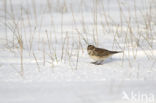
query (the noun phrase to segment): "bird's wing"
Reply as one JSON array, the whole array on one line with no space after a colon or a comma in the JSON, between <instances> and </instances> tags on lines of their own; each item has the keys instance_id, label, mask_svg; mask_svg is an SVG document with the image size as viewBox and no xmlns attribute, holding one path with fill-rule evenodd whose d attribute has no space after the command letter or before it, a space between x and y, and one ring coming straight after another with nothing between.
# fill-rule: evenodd
<instances>
[{"instance_id":1,"label":"bird's wing","mask_svg":"<svg viewBox=\"0 0 156 103\"><path fill-rule=\"evenodd\" d=\"M96 48L95 51L95 55L100 56L107 56L111 54L112 54L111 51L104 49L100 48Z\"/></svg>"}]
</instances>

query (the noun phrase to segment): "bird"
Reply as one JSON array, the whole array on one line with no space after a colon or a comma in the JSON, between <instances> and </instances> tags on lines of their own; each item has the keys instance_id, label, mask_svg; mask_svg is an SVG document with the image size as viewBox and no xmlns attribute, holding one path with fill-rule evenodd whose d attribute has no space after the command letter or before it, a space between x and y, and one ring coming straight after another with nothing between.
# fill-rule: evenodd
<instances>
[{"instance_id":1,"label":"bird","mask_svg":"<svg viewBox=\"0 0 156 103\"><path fill-rule=\"evenodd\" d=\"M96 61L91 63L94 63L92 64L101 65L104 61L104 60L110 57L114 54L122 52L123 51L112 51L105 49L96 47L93 45L88 45L87 50L89 56L94 60Z\"/></svg>"}]
</instances>

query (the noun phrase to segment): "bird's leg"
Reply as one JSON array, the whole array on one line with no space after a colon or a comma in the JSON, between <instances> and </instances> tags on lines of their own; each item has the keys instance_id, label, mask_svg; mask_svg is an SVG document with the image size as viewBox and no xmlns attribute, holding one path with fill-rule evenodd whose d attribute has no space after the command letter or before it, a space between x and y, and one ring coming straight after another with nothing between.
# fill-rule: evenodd
<instances>
[{"instance_id":1,"label":"bird's leg","mask_svg":"<svg viewBox=\"0 0 156 103\"><path fill-rule=\"evenodd\" d=\"M96 64L97 62L96 60L95 62L91 62L92 64Z\"/></svg>"},{"instance_id":2,"label":"bird's leg","mask_svg":"<svg viewBox=\"0 0 156 103\"><path fill-rule=\"evenodd\" d=\"M102 64L104 60L98 60L100 61L96 61L95 64L97 65L101 65Z\"/></svg>"}]
</instances>

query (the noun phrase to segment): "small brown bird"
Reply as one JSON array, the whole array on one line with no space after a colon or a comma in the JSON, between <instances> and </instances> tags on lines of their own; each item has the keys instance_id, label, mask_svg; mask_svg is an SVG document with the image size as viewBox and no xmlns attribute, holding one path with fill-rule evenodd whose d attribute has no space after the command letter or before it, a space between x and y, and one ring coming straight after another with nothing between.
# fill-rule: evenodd
<instances>
[{"instance_id":1,"label":"small brown bird","mask_svg":"<svg viewBox=\"0 0 156 103\"><path fill-rule=\"evenodd\" d=\"M114 54L122 52L120 51L110 51L105 49L99 48L96 47L92 45L88 45L87 50L88 53L90 57L94 60L96 61L92 63L98 65L102 64L105 59L113 55Z\"/></svg>"}]
</instances>

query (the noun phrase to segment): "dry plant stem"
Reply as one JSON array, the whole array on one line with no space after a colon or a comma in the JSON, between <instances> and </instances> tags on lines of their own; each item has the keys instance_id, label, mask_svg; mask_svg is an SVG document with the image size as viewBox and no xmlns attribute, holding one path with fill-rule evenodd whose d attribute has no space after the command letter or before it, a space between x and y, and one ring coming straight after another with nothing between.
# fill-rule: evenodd
<instances>
[{"instance_id":1,"label":"dry plant stem","mask_svg":"<svg viewBox=\"0 0 156 103\"><path fill-rule=\"evenodd\" d=\"M50 45L50 41L49 40L48 34L46 30L46 36L47 36L48 46L49 47L50 55L52 54L51 45ZM51 57L51 56L50 57Z\"/></svg>"},{"instance_id":2,"label":"dry plant stem","mask_svg":"<svg viewBox=\"0 0 156 103\"><path fill-rule=\"evenodd\" d=\"M131 62L129 58L130 58L130 53L128 40L128 29L127 27L127 32L125 38L125 45L124 49L127 48L128 49L127 53L128 51L128 57L127 57L129 64L130 67L132 67Z\"/></svg>"},{"instance_id":3,"label":"dry plant stem","mask_svg":"<svg viewBox=\"0 0 156 103\"><path fill-rule=\"evenodd\" d=\"M61 12L61 40L63 40L63 23L64 11L64 7L63 5Z\"/></svg>"},{"instance_id":4,"label":"dry plant stem","mask_svg":"<svg viewBox=\"0 0 156 103\"><path fill-rule=\"evenodd\" d=\"M43 55L43 64L45 67L45 56L46 58L45 53L45 42L43 38L42 40L42 45L43 51L42 49Z\"/></svg>"},{"instance_id":5,"label":"dry plant stem","mask_svg":"<svg viewBox=\"0 0 156 103\"><path fill-rule=\"evenodd\" d=\"M10 6L11 14L8 16L10 16L13 22L13 25L16 27L14 28L13 26L13 29L15 29L11 32L13 32L13 49L14 47L14 33L17 31L15 30L16 28L17 26L15 25L17 25L15 21L14 8L13 7L12 0L10 0ZM5 16L6 14L7 10L6 12L5 10ZM7 26L6 29L7 31ZM7 3L7 1L5 2ZM9 12L7 13L9 14ZM7 5L8 4L6 4L6 5ZM7 16L6 15L6 17L7 17ZM5 17L5 19L6 19L6 18ZM5 25L6 25L6 24L5 23ZM7 33L7 32L6 31L6 33ZM6 34L6 36L7 36L7 35ZM8 41L8 40L7 39L7 41Z\"/></svg>"},{"instance_id":6,"label":"dry plant stem","mask_svg":"<svg viewBox=\"0 0 156 103\"><path fill-rule=\"evenodd\" d=\"M71 59L73 55L74 44L75 44L73 41L72 45L71 50L68 56L69 56L68 62L69 60L69 64L71 67L73 71L73 69L71 65Z\"/></svg>"},{"instance_id":7,"label":"dry plant stem","mask_svg":"<svg viewBox=\"0 0 156 103\"><path fill-rule=\"evenodd\" d=\"M24 77L24 73L23 62L23 48L20 47L20 54L21 60L20 58L21 62L21 72L20 72L22 77L23 75Z\"/></svg>"},{"instance_id":8,"label":"dry plant stem","mask_svg":"<svg viewBox=\"0 0 156 103\"><path fill-rule=\"evenodd\" d=\"M64 56L64 50L65 44L67 37L68 32L67 34L66 32L66 35L63 41L62 47L61 60L61 62Z\"/></svg>"},{"instance_id":9,"label":"dry plant stem","mask_svg":"<svg viewBox=\"0 0 156 103\"><path fill-rule=\"evenodd\" d=\"M36 57L33 51L33 56L36 62L38 68L38 72L40 72L40 66Z\"/></svg>"},{"instance_id":10,"label":"dry plant stem","mask_svg":"<svg viewBox=\"0 0 156 103\"><path fill-rule=\"evenodd\" d=\"M22 6L21 11L21 20L22 18L21 22L22 24L21 28L26 28L26 24L25 26L26 23L24 21L24 16L23 16L25 12L24 13L24 8ZM27 34L25 29L23 29L24 38L23 38L25 43L25 47L29 48L28 45Z\"/></svg>"},{"instance_id":11,"label":"dry plant stem","mask_svg":"<svg viewBox=\"0 0 156 103\"><path fill-rule=\"evenodd\" d=\"M66 54L68 55L70 50L70 46L69 48L70 44L69 38L70 40L70 38L68 34L70 33L66 32L66 39L67 37L66 42L66 46L67 44L66 49ZM69 59L69 56L68 57Z\"/></svg>"},{"instance_id":12,"label":"dry plant stem","mask_svg":"<svg viewBox=\"0 0 156 103\"><path fill-rule=\"evenodd\" d=\"M84 52L83 45L81 41L81 37L80 36L82 35L79 35L79 51L80 49L83 53Z\"/></svg>"},{"instance_id":13,"label":"dry plant stem","mask_svg":"<svg viewBox=\"0 0 156 103\"><path fill-rule=\"evenodd\" d=\"M51 0L47 0L48 10L50 14L52 11L52 5Z\"/></svg>"},{"instance_id":14,"label":"dry plant stem","mask_svg":"<svg viewBox=\"0 0 156 103\"><path fill-rule=\"evenodd\" d=\"M30 36L29 37L27 41L27 36L25 33L25 39L26 41L25 41L27 45L27 46L29 49L29 56L31 54L33 41L34 37L34 33L32 28L34 27L32 26L30 16L29 11L28 11L24 9L23 8L25 15L26 13L27 23L27 24L29 27Z\"/></svg>"},{"instance_id":15,"label":"dry plant stem","mask_svg":"<svg viewBox=\"0 0 156 103\"><path fill-rule=\"evenodd\" d=\"M35 20L35 24L37 25L37 18L36 5L36 0L32 0L32 4L33 12Z\"/></svg>"},{"instance_id":16,"label":"dry plant stem","mask_svg":"<svg viewBox=\"0 0 156 103\"><path fill-rule=\"evenodd\" d=\"M119 6L120 12L120 28L121 28L120 32L122 32L123 20L123 11L121 6L121 2L118 0L117 1Z\"/></svg>"},{"instance_id":17,"label":"dry plant stem","mask_svg":"<svg viewBox=\"0 0 156 103\"><path fill-rule=\"evenodd\" d=\"M23 51L24 47L23 46L23 42L22 35L21 35L19 30L20 30L19 26L17 24L16 27L16 31L17 29L15 36L19 46L19 50L21 63L21 75L24 76L24 72L23 63Z\"/></svg>"},{"instance_id":18,"label":"dry plant stem","mask_svg":"<svg viewBox=\"0 0 156 103\"><path fill-rule=\"evenodd\" d=\"M95 38L95 43L98 47L98 40L99 42L98 37L98 25L97 27L98 19L97 21L98 17L97 12L98 0L95 0L94 10L93 14L94 12L93 16L94 14L93 18L94 16L94 30L93 33L94 31L96 35Z\"/></svg>"},{"instance_id":19,"label":"dry plant stem","mask_svg":"<svg viewBox=\"0 0 156 103\"><path fill-rule=\"evenodd\" d=\"M80 9L82 9L80 11L81 15L81 19L82 29L83 33L85 33L87 38L87 34L86 27L84 18L83 9L83 2L84 4L83 0L81 0L81 5L82 5Z\"/></svg>"},{"instance_id":20,"label":"dry plant stem","mask_svg":"<svg viewBox=\"0 0 156 103\"><path fill-rule=\"evenodd\" d=\"M22 26L17 22L15 21L14 8L13 10L12 0L10 0L11 15L10 16L12 20L12 25L11 25L9 26L6 22L6 21L5 22L6 34L7 36L7 28L8 26L11 31L12 31L13 35L13 43L12 41L13 45L13 49L15 45L14 44L15 38L17 41L17 43L19 47L18 51L19 49L20 61L20 72L19 72L22 77L24 76L24 72L23 61L23 41L21 33L20 29L21 30L20 26ZM6 17L7 10L6 5L7 1L3 1L5 2L5 20L6 20L6 19L7 15ZM7 43L8 43L8 37L6 36ZM12 26L12 29L11 27Z\"/></svg>"},{"instance_id":21,"label":"dry plant stem","mask_svg":"<svg viewBox=\"0 0 156 103\"><path fill-rule=\"evenodd\" d=\"M18 42L19 48L20 60L21 66L20 64L21 68L21 72L20 70L21 76L24 76L24 72L23 61L23 42L22 37L19 33L17 36L16 34L16 38Z\"/></svg>"},{"instance_id":22,"label":"dry plant stem","mask_svg":"<svg viewBox=\"0 0 156 103\"><path fill-rule=\"evenodd\" d=\"M58 64L57 52L56 54L56 49L55 49L52 47L54 54L55 60Z\"/></svg>"},{"instance_id":23,"label":"dry plant stem","mask_svg":"<svg viewBox=\"0 0 156 103\"><path fill-rule=\"evenodd\" d=\"M105 19L104 23L105 21L106 25L105 27L105 24L103 24L103 27L102 25L103 29L103 31L106 27L107 26L108 28L110 24L109 25L108 17L104 8L104 5L102 5L103 11L104 21Z\"/></svg>"},{"instance_id":24,"label":"dry plant stem","mask_svg":"<svg viewBox=\"0 0 156 103\"><path fill-rule=\"evenodd\" d=\"M7 11L7 0L3 0L4 2L3 6L4 4L4 12L5 24L5 28L6 40L7 46L8 44L8 40L7 27L7 13L6 15Z\"/></svg>"},{"instance_id":25,"label":"dry plant stem","mask_svg":"<svg viewBox=\"0 0 156 103\"><path fill-rule=\"evenodd\" d=\"M79 48L80 49L78 44L78 50L77 54L76 65L75 70L79 69L78 68L79 58L79 50L80 52Z\"/></svg>"},{"instance_id":26,"label":"dry plant stem","mask_svg":"<svg viewBox=\"0 0 156 103\"><path fill-rule=\"evenodd\" d=\"M76 67L75 69L77 70L78 68L79 59L80 47L81 44L80 39L80 35L79 37L78 45L77 48L78 46L77 51L78 51L77 54Z\"/></svg>"},{"instance_id":27,"label":"dry plant stem","mask_svg":"<svg viewBox=\"0 0 156 103\"><path fill-rule=\"evenodd\" d=\"M29 42L30 46L28 47L30 47L29 54L30 55L32 51L33 44L34 36L35 32L33 33L31 33L29 40Z\"/></svg>"},{"instance_id":28,"label":"dry plant stem","mask_svg":"<svg viewBox=\"0 0 156 103\"><path fill-rule=\"evenodd\" d=\"M66 50L65 48L66 60L68 58L69 60L69 37L67 32L66 34Z\"/></svg>"},{"instance_id":29,"label":"dry plant stem","mask_svg":"<svg viewBox=\"0 0 156 103\"><path fill-rule=\"evenodd\" d=\"M49 55L51 62L49 62L51 65L52 71L54 71L53 66L54 68L54 62L53 64L54 60L53 57L50 55Z\"/></svg>"},{"instance_id":30,"label":"dry plant stem","mask_svg":"<svg viewBox=\"0 0 156 103\"><path fill-rule=\"evenodd\" d=\"M57 63L58 61L56 53L56 50L54 50L53 46L51 50L51 48L52 44L49 39L49 37L47 32L46 30L46 33L48 44L49 49L50 53L49 55L51 56L49 56L52 60L53 63L54 59L55 59ZM54 55L52 57L52 51L53 49L53 53Z\"/></svg>"},{"instance_id":31,"label":"dry plant stem","mask_svg":"<svg viewBox=\"0 0 156 103\"><path fill-rule=\"evenodd\" d=\"M85 38L82 34L83 33L79 33L81 32L77 29L75 29L76 33L77 31L78 37L81 37L86 44L89 44L88 41L89 40ZM81 39L79 39L79 40L80 40Z\"/></svg>"},{"instance_id":32,"label":"dry plant stem","mask_svg":"<svg viewBox=\"0 0 156 103\"><path fill-rule=\"evenodd\" d=\"M113 49L115 45L117 40L116 39L118 32L119 24L116 29L116 30L113 40L113 44L112 49Z\"/></svg>"}]
</instances>

